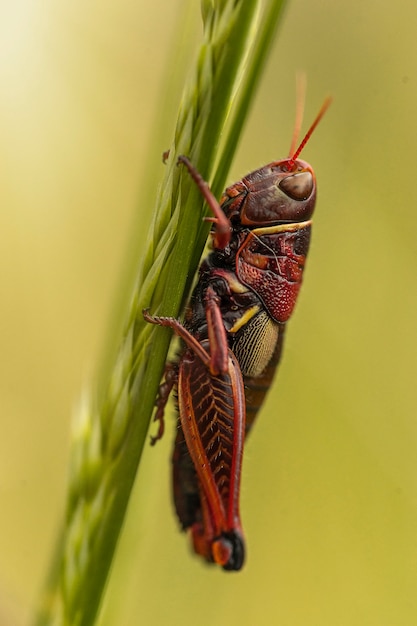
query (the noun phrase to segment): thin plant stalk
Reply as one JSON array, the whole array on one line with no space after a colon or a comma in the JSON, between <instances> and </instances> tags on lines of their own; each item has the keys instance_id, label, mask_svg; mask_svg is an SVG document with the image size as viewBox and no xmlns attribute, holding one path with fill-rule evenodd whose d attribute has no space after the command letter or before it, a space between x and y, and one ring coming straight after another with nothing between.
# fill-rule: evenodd
<instances>
[{"instance_id":1,"label":"thin plant stalk","mask_svg":"<svg viewBox=\"0 0 417 626\"><path fill-rule=\"evenodd\" d=\"M142 452L171 337L170 331L145 324L142 315L143 308L150 308L153 314L178 316L200 258L208 232L208 224L202 221L205 211L201 196L185 170L176 166L178 155L185 154L207 180L212 180L215 163L214 192L218 195L224 183L248 109L253 98L283 8L284 0L202 0L204 35L194 71L184 91L173 141L171 145L147 246L142 258L117 356L99 393L85 392L74 428L65 526L37 623L41 625L62 624L74 626L91 626L95 622Z\"/></svg>"}]
</instances>

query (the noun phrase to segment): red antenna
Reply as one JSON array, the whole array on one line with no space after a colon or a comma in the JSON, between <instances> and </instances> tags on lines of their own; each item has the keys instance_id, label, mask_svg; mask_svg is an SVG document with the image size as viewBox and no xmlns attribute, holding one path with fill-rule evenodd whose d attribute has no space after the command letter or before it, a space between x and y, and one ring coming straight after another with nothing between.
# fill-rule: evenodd
<instances>
[{"instance_id":1,"label":"red antenna","mask_svg":"<svg viewBox=\"0 0 417 626\"><path fill-rule=\"evenodd\" d=\"M332 101L332 97L327 97L324 102L318 114L305 135L299 146L296 151L291 154L293 148L293 144L295 144L294 137L293 138L289 160L289 165L293 164L300 154L320 121L330 105ZM298 109L297 111L297 118L296 125L299 124L298 119Z\"/></svg>"}]
</instances>

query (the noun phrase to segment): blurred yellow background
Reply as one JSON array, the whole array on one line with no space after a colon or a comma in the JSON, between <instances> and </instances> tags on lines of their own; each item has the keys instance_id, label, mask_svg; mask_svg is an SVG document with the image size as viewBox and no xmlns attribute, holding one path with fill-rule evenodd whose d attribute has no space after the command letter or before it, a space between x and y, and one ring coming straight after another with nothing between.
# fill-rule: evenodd
<instances>
[{"instance_id":1,"label":"blurred yellow background","mask_svg":"<svg viewBox=\"0 0 417 626\"><path fill-rule=\"evenodd\" d=\"M135 489L100 621L103 626L146 623L155 625L302 626L415 626L417 622L417 386L416 325L417 213L414 188L417 141L417 10L414 2L346 2L293 0L289 5L228 182L272 160L287 156L293 128L296 72L303 69L309 79L304 128L311 122L327 93L335 100L302 156L316 167L319 197L305 283L294 319L290 321L282 368L246 449L242 493L242 512L249 554L244 571L236 575L208 568L192 556L170 507L169 462L175 419L169 419L171 431L155 449L147 449ZM28 624L46 573L63 512L71 416L83 385L97 370L108 336L131 261L131 231L139 225L144 242L153 204L142 193L143 182L169 144L178 103L160 101L183 1L89 2L18 1L0 6L0 269L1 275L0 624ZM161 145L153 145L151 131L160 110L166 114L168 131ZM197 43L200 35L199 2L193 2L189 19Z\"/></svg>"}]
</instances>

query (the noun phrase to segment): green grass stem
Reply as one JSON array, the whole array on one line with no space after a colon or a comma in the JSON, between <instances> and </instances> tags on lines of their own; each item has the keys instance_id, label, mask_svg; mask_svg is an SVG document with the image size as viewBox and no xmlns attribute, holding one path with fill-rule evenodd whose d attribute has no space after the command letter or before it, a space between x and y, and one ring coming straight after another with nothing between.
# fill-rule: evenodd
<instances>
[{"instance_id":1,"label":"green grass stem","mask_svg":"<svg viewBox=\"0 0 417 626\"><path fill-rule=\"evenodd\" d=\"M118 353L102 391L99 395L85 394L74 428L65 527L37 624L64 624L74 626L91 626L95 622L142 452L171 337L167 329L156 328L143 322L142 309L150 307L152 314L178 316L196 270L208 233L208 224L202 221L205 211L201 197L185 169L176 165L178 154L186 154L205 178L213 181L213 190L217 196L222 190L236 146L282 12L283 0L202 0L204 34L196 65L183 94L176 127L147 245L133 292Z\"/></svg>"}]
</instances>

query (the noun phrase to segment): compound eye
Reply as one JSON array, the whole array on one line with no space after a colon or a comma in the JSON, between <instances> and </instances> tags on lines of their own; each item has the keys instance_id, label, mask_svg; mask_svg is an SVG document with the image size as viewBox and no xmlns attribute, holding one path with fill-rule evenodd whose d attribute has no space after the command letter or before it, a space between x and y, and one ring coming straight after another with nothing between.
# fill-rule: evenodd
<instances>
[{"instance_id":1,"label":"compound eye","mask_svg":"<svg viewBox=\"0 0 417 626\"><path fill-rule=\"evenodd\" d=\"M285 177L280 181L279 186L291 199L298 201L307 200L313 191L314 187L313 175L308 171L304 171Z\"/></svg>"}]
</instances>

